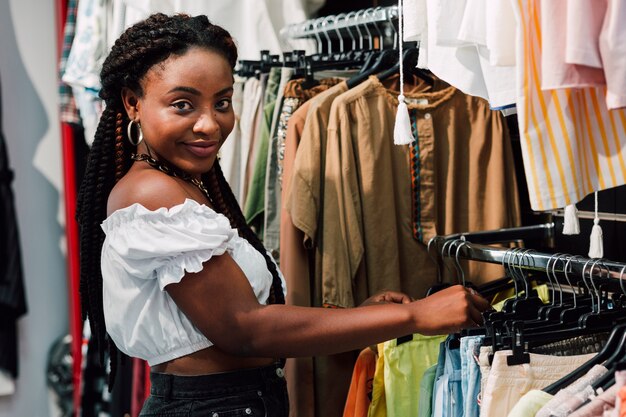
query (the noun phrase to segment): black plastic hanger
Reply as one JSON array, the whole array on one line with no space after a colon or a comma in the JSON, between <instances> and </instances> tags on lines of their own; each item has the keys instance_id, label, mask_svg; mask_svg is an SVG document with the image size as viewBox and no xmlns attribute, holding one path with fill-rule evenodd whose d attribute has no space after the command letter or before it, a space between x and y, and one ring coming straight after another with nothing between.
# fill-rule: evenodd
<instances>
[{"instance_id":1,"label":"black plastic hanger","mask_svg":"<svg viewBox=\"0 0 626 417\"><path fill-rule=\"evenodd\" d=\"M352 88L360 84L372 75L376 74L394 65L397 61L397 52L390 50L384 50L371 55L374 57L369 59L374 62L370 64L366 61L364 68L360 73L351 78L346 81L349 88Z\"/></svg>"},{"instance_id":2,"label":"black plastic hanger","mask_svg":"<svg viewBox=\"0 0 626 417\"><path fill-rule=\"evenodd\" d=\"M428 72L420 68L416 67L419 55L419 48L415 47L410 47L403 51L403 65L405 78L411 75L415 75L427 84L433 86L435 81L432 75ZM376 76L382 81L398 73L400 69L399 61L394 66Z\"/></svg>"},{"instance_id":3,"label":"black plastic hanger","mask_svg":"<svg viewBox=\"0 0 626 417\"><path fill-rule=\"evenodd\" d=\"M592 385L594 389L602 388L605 389L609 388L614 383L615 371L618 364L626 361L626 329L622 328L620 331L622 332L622 336L619 341L620 343L615 348L612 355L604 361L604 365L609 371L605 376L601 378Z\"/></svg>"},{"instance_id":4,"label":"black plastic hanger","mask_svg":"<svg viewBox=\"0 0 626 417\"><path fill-rule=\"evenodd\" d=\"M601 306L599 302L585 306L578 306L573 310L565 310L572 317L566 317L569 321L563 321L556 324L533 328L526 329L525 340L529 348L538 346L556 341L584 335L596 334L605 331L610 331L614 326L623 322L626 320L626 311L620 306L615 306L613 310L601 310ZM583 275L585 272L588 264L591 263L589 274L590 283L593 284L593 268L602 260L588 260L583 268ZM591 299L592 301L597 294L592 294ZM578 316L574 316L577 312Z\"/></svg>"},{"instance_id":5,"label":"black plastic hanger","mask_svg":"<svg viewBox=\"0 0 626 417\"><path fill-rule=\"evenodd\" d=\"M544 392L554 395L561 389L566 387L588 372L594 366L606 362L608 363L611 357L619 358L619 354L624 355L624 347L626 347L626 323L615 326L612 330L606 343L599 353L578 368L543 389Z\"/></svg>"}]
</instances>

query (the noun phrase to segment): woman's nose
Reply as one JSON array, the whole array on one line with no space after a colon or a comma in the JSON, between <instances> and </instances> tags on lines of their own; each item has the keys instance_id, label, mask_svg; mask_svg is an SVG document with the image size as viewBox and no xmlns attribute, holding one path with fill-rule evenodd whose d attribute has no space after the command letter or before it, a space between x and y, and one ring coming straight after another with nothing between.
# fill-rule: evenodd
<instances>
[{"instance_id":1,"label":"woman's nose","mask_svg":"<svg viewBox=\"0 0 626 417\"><path fill-rule=\"evenodd\" d=\"M215 116L212 112L202 113L194 125L193 129L194 133L203 134L209 136L214 135L219 129L219 125Z\"/></svg>"}]
</instances>

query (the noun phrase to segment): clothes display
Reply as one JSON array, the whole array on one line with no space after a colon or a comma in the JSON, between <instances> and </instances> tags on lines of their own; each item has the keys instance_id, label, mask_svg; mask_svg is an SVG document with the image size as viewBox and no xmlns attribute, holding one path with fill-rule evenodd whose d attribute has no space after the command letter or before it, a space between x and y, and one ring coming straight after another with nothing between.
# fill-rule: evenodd
<instances>
[{"instance_id":1,"label":"clothes display","mask_svg":"<svg viewBox=\"0 0 626 417\"><path fill-rule=\"evenodd\" d=\"M626 8L619 0L591 2L585 1L495 1L488 8L483 0L413 0L405 2L404 13L406 17L405 34L409 40L420 40L420 52L417 65L428 70L465 93L487 99L493 109L516 107L522 140L522 152L531 208L538 211L560 208L576 203L592 192L622 185L626 180L622 151L626 139L623 104L625 93L624 28L616 24L624 15Z\"/></svg>"},{"instance_id":2,"label":"clothes display","mask_svg":"<svg viewBox=\"0 0 626 417\"><path fill-rule=\"evenodd\" d=\"M615 277L621 264L572 258L552 263L554 282L545 259L526 248L526 236L475 242L498 245L482 252L471 242L472 233L521 229L524 211L546 211L576 203L592 192L626 184L626 159L622 153L626 140L626 7L618 0L551 0L403 0L403 9L381 7L307 21L323 0L232 0L228 2L121 0L69 0L60 70L61 119L83 127L89 145L101 113L99 73L111 42L124 28L154 12L202 14L231 32L239 49L232 96L235 125L219 152L220 166L246 219L279 269L287 305L341 309L356 307L381 290L400 291L418 300L447 285L464 284L489 298L493 307L474 328L456 334L429 336L414 334L342 354L286 359L283 378L274 367L195 377L169 377L149 371L151 367L213 346L162 289L181 280L186 272L198 272L209 258L228 253L243 271L259 301L267 300L273 278L262 255L232 228L227 217L190 199L170 209L150 210L138 204L114 212L101 224L106 236L102 251L104 312L109 336L122 353L133 358L127 363L118 397L128 396L121 412L136 416L153 387L147 410L166 412L162 399L177 394L198 396L206 413L220 416L218 387L223 381L251 379L254 399L239 391L243 413L255 415L255 404L289 395L289 417L468 417L601 415L619 411L624 393L615 362L602 355L623 319L610 315L596 331L556 314L557 308L576 307L577 316L620 312L626 293L611 285L598 291L591 280ZM399 103L406 104L413 141L406 145L393 144ZM14 326L5 331L3 314L0 320L0 380L5 369L3 361L16 339ZM2 167L4 148L0 136L0 194L10 182L10 171ZM11 322L26 312L22 289L14 280L22 301ZM3 273L6 264L0 265L0 311L4 311ZM551 236L540 242L558 253ZM401 27L407 53L399 51ZM82 377L95 379L94 368L88 368ZM540 333L541 325L562 324ZM13 272L20 273L18 250ZM539 258L545 270L530 264ZM0 251L16 248L0 243Z\"/></svg>"}]
</instances>

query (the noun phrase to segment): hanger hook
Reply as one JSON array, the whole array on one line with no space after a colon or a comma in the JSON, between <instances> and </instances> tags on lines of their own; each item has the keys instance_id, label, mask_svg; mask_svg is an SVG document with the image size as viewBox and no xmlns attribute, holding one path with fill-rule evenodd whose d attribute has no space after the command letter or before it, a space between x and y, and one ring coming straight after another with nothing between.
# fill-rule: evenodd
<instances>
[{"instance_id":1,"label":"hanger hook","mask_svg":"<svg viewBox=\"0 0 626 417\"><path fill-rule=\"evenodd\" d=\"M384 47L384 36L378 24L378 20L377 16L378 12L382 10L382 6L378 6L373 9L372 13L373 17L373 21L372 22L376 31L378 35L379 43L379 50L383 51Z\"/></svg>"},{"instance_id":2,"label":"hanger hook","mask_svg":"<svg viewBox=\"0 0 626 417\"><path fill-rule=\"evenodd\" d=\"M590 285L593 290L594 294L592 294L592 300L597 294L597 302L596 307L597 311L593 310L591 311L595 312L599 312L600 310L600 299L599 295L598 290L595 284L595 280L593 276L593 272L595 268L601 260L602 259L597 259L592 262L588 272L589 281ZM602 269L600 267L600 274L602 273Z\"/></svg>"},{"instance_id":3,"label":"hanger hook","mask_svg":"<svg viewBox=\"0 0 626 417\"><path fill-rule=\"evenodd\" d=\"M600 278L602 278L602 272L605 271L607 272L607 276L610 276L610 271L604 262L604 259L600 258L592 264L592 266L589 272L589 276L591 284L597 296L597 313L600 313L601 309L601 292L597 286L596 288L596 281L593 276L593 271L597 264L600 270Z\"/></svg>"},{"instance_id":4,"label":"hanger hook","mask_svg":"<svg viewBox=\"0 0 626 417\"><path fill-rule=\"evenodd\" d=\"M462 239L457 239L459 238L452 240L450 245L448 247L448 251L447 256L450 258L452 258L452 251L453 247L457 245L458 243L462 241ZM461 281L458 279L459 271L456 265L455 264L455 269L457 278L456 280L458 284Z\"/></svg>"},{"instance_id":5,"label":"hanger hook","mask_svg":"<svg viewBox=\"0 0 626 417\"><path fill-rule=\"evenodd\" d=\"M345 49L344 48L344 38L341 33L340 28L341 25L339 24L342 20L345 24L347 15L346 13L341 13L336 16L336 17L334 21L335 29L335 31L339 39L340 45L340 53L344 53ZM346 25L346 29L351 38L352 38L352 36Z\"/></svg>"},{"instance_id":6,"label":"hanger hook","mask_svg":"<svg viewBox=\"0 0 626 417\"><path fill-rule=\"evenodd\" d=\"M356 50L357 48L356 38L353 33L351 27L351 21L354 17L356 15L356 11L349 11L345 16L345 28L347 31L349 36L350 36L352 43L352 51Z\"/></svg>"},{"instance_id":7,"label":"hanger hook","mask_svg":"<svg viewBox=\"0 0 626 417\"><path fill-rule=\"evenodd\" d=\"M445 253L447 248L452 244L453 240L446 240L443 245L442 247L441 254L442 261L444 266L448 271L449 272L451 277L455 274L454 273L446 261L446 256L450 257L449 248L448 250L448 254Z\"/></svg>"},{"instance_id":8,"label":"hanger hook","mask_svg":"<svg viewBox=\"0 0 626 417\"><path fill-rule=\"evenodd\" d=\"M518 269L523 280L525 288L525 299L530 298L531 286L529 281L527 275L524 274L524 267L529 267L528 269L535 266L534 257L530 256L530 254L536 252L534 249L527 249L522 252L522 256L521 261L518 265ZM527 258L529 260L528 264L524 263Z\"/></svg>"},{"instance_id":9,"label":"hanger hook","mask_svg":"<svg viewBox=\"0 0 626 417\"><path fill-rule=\"evenodd\" d=\"M328 50L328 54L333 54L332 40L331 39L328 33L328 29L325 29L325 27L336 20L335 16L331 15L324 18L323 17L322 25L321 25L323 30L322 33L326 39L327 41Z\"/></svg>"},{"instance_id":10,"label":"hanger hook","mask_svg":"<svg viewBox=\"0 0 626 417\"><path fill-rule=\"evenodd\" d=\"M373 9L369 8L364 10L364 30L368 33L369 50L373 50L373 37L368 25L369 24L368 20L369 16Z\"/></svg>"},{"instance_id":11,"label":"hanger hook","mask_svg":"<svg viewBox=\"0 0 626 417\"><path fill-rule=\"evenodd\" d=\"M551 262L553 262L553 266L556 262L557 257L561 254L555 253L557 254L551 254L546 263L546 267L545 271L546 277L547 277L550 284L550 288L552 293L551 301L550 305L554 306L556 303L555 289L555 285L550 274L550 266Z\"/></svg>"},{"instance_id":12,"label":"hanger hook","mask_svg":"<svg viewBox=\"0 0 626 417\"><path fill-rule=\"evenodd\" d=\"M587 282L585 277L587 266L591 262L593 266L594 259L588 259L583 266L583 268L581 274L582 279L585 286L590 294L592 293L592 289L591 288ZM593 295L591 297L592 307L592 311L595 311L595 301Z\"/></svg>"},{"instance_id":13,"label":"hanger hook","mask_svg":"<svg viewBox=\"0 0 626 417\"><path fill-rule=\"evenodd\" d=\"M314 19L311 23L311 29L315 39L316 40L317 54L321 54L323 51L323 43L319 33L320 31L321 23L323 18L316 18L318 19Z\"/></svg>"},{"instance_id":14,"label":"hanger hook","mask_svg":"<svg viewBox=\"0 0 626 417\"><path fill-rule=\"evenodd\" d=\"M577 300L575 287L572 283L569 276L569 272L573 272L569 269L570 267L571 261L575 259L582 259L583 257L579 255L573 255L568 258L564 268L564 275L567 282L570 287L574 291L574 295L573 299L574 307L575 309L577 306Z\"/></svg>"},{"instance_id":15,"label":"hanger hook","mask_svg":"<svg viewBox=\"0 0 626 417\"><path fill-rule=\"evenodd\" d=\"M556 256L557 256L552 266L552 275L555 281L559 291L559 307L564 305L563 304L563 289L559 280L556 274L556 266L558 261L560 261L563 265L564 263L563 258L567 257L568 255L567 254L557 253Z\"/></svg>"},{"instance_id":16,"label":"hanger hook","mask_svg":"<svg viewBox=\"0 0 626 417\"><path fill-rule=\"evenodd\" d=\"M360 10L356 12L354 16L355 20L355 28L357 31L359 35L359 49L362 50L364 49L364 37L362 32L361 31L360 27L362 24L362 16L364 15L365 11L366 10Z\"/></svg>"},{"instance_id":17,"label":"hanger hook","mask_svg":"<svg viewBox=\"0 0 626 417\"><path fill-rule=\"evenodd\" d=\"M517 249L513 251L510 258L509 259L509 267L511 275L518 284L520 284L520 277L516 268L516 264L518 261L518 257L521 253L524 250L521 248L517 248ZM518 298L521 290L517 286L516 297L517 298Z\"/></svg>"},{"instance_id":18,"label":"hanger hook","mask_svg":"<svg viewBox=\"0 0 626 417\"><path fill-rule=\"evenodd\" d=\"M397 6L386 9L386 15L387 21L393 32L393 49L397 49L398 42L399 36L398 30L396 30L393 20L398 17Z\"/></svg>"},{"instance_id":19,"label":"hanger hook","mask_svg":"<svg viewBox=\"0 0 626 417\"><path fill-rule=\"evenodd\" d=\"M442 277L440 267L440 265L436 258L435 258L431 252L431 244L433 244L438 237L439 236L434 236L428 241L427 248L427 253L430 259L435 263L437 271L437 281L438 283L442 283Z\"/></svg>"},{"instance_id":20,"label":"hanger hook","mask_svg":"<svg viewBox=\"0 0 626 417\"><path fill-rule=\"evenodd\" d=\"M513 254L520 250L519 248L509 248L505 253L502 259L502 265L505 271L505 275L509 276L513 280L515 295L516 298L519 293L518 284L517 280L511 269L511 261Z\"/></svg>"},{"instance_id":21,"label":"hanger hook","mask_svg":"<svg viewBox=\"0 0 626 417\"><path fill-rule=\"evenodd\" d=\"M460 249L465 246L470 247L469 243L466 241L464 237L460 237L462 238L458 239L460 242L456 249L455 254L455 264L460 275L462 284L464 287L466 283L465 280L465 276L464 271L460 263L459 257Z\"/></svg>"}]
</instances>

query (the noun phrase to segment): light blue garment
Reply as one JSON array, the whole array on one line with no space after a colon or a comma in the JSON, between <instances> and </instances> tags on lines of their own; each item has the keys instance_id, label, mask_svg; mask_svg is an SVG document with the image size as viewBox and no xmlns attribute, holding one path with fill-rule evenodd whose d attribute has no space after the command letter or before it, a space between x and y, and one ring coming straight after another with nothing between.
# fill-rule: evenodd
<instances>
[{"instance_id":1,"label":"light blue garment","mask_svg":"<svg viewBox=\"0 0 626 417\"><path fill-rule=\"evenodd\" d=\"M459 348L452 349L449 347L450 339L446 340L445 357L444 374L447 379L447 385L444 386L443 397L443 417L462 417L464 408L463 405L463 399L461 389L461 357Z\"/></svg>"},{"instance_id":2,"label":"light blue garment","mask_svg":"<svg viewBox=\"0 0 626 417\"><path fill-rule=\"evenodd\" d=\"M433 417L441 417L443 412L443 405L441 401L443 396L442 389L442 384L440 381L444 373L445 357L445 341L440 344L440 347L435 375L434 380L434 387L432 395L432 403L431 408ZM438 397L440 401L436 401Z\"/></svg>"},{"instance_id":3,"label":"light blue garment","mask_svg":"<svg viewBox=\"0 0 626 417\"><path fill-rule=\"evenodd\" d=\"M420 395L418 407L418 417L432 417L432 404L434 387L436 370L437 370L437 363L426 370L420 384Z\"/></svg>"},{"instance_id":4,"label":"light blue garment","mask_svg":"<svg viewBox=\"0 0 626 417\"><path fill-rule=\"evenodd\" d=\"M460 342L461 364L461 383L462 397L464 405L463 417L479 417L479 411L478 398L481 388L480 383L481 377L480 368L478 363L478 359L480 352L480 348L485 336L469 336L461 338Z\"/></svg>"},{"instance_id":5,"label":"light blue garment","mask_svg":"<svg viewBox=\"0 0 626 417\"><path fill-rule=\"evenodd\" d=\"M444 397L444 393L448 384L448 375L442 374L435 382L435 388L433 394L433 417L446 417L445 410L446 412L444 403L445 401Z\"/></svg>"}]
</instances>

